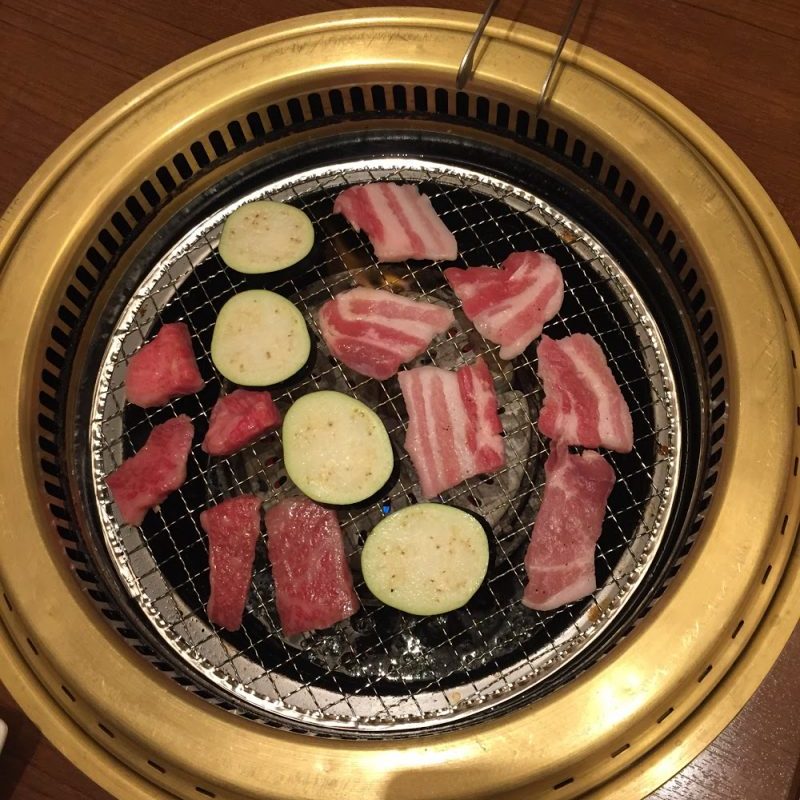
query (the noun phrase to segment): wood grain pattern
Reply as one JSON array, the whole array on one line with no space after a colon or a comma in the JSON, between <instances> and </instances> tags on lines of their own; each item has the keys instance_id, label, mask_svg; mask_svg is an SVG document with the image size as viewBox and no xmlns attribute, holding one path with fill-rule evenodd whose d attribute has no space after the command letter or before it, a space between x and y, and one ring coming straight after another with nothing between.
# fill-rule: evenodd
<instances>
[{"instance_id":1,"label":"wood grain pattern","mask_svg":"<svg viewBox=\"0 0 800 800\"><path fill-rule=\"evenodd\" d=\"M89 116L142 77L201 46L246 29L284 17L357 5L353 0L295 0L288 4L257 0L172 0L115 0L114 4L93 0L0 0L0 209L4 208L48 154ZM796 0L584 0L572 37L615 58L661 85L694 111L736 151L768 191L796 235L800 234L800 49L800 2ZM800 791L800 634L798 630L759 691L728 729L695 761L653 795L653 800L729 800L793 800ZM9 740L0 760L0 800L44 800L48 798L102 800L109 797L62 758L26 720L6 691L0 686L0 716L10 724ZM554 31L559 29L571 0L543 3L503 0L497 13ZM435 0L438 6L481 11L484 0ZM398 4L373 0L364 5Z\"/></svg>"}]
</instances>

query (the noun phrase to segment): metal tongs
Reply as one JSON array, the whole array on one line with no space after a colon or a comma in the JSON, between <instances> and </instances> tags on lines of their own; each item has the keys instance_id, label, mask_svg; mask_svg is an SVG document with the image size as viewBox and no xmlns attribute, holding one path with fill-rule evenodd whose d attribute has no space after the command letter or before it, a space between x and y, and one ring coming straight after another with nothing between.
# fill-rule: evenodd
<instances>
[{"instance_id":1,"label":"metal tongs","mask_svg":"<svg viewBox=\"0 0 800 800\"><path fill-rule=\"evenodd\" d=\"M497 5L500 0L491 0L481 18L462 59L456 77L456 86L458 90L462 90L472 74L475 54L481 37ZM544 79L535 110L534 119L538 119L546 99L548 90L559 58L571 30L581 4L583 0L574 0L562 31L561 36L550 63Z\"/></svg>"}]
</instances>

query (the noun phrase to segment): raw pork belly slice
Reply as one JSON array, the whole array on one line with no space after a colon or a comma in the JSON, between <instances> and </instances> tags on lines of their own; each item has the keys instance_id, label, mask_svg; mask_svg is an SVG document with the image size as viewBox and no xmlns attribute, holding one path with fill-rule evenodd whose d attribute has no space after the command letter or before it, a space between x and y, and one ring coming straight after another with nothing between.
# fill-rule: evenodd
<instances>
[{"instance_id":1,"label":"raw pork belly slice","mask_svg":"<svg viewBox=\"0 0 800 800\"><path fill-rule=\"evenodd\" d=\"M260 532L261 516L261 499L255 496L245 495L228 499L200 514L200 521L209 541L210 595L207 608L208 617L211 622L230 631L237 631L241 625L246 598L250 584L256 544Z\"/></svg>"},{"instance_id":2,"label":"raw pork belly slice","mask_svg":"<svg viewBox=\"0 0 800 800\"><path fill-rule=\"evenodd\" d=\"M415 185L386 182L377 182L348 188L338 195L334 204L334 212L343 214L354 229L366 233L372 245L377 259L383 262L396 262L408 259L451 260L457 258L458 250L455 238L435 212L428 197L421 195Z\"/></svg>"},{"instance_id":3,"label":"raw pork belly slice","mask_svg":"<svg viewBox=\"0 0 800 800\"><path fill-rule=\"evenodd\" d=\"M153 428L145 444L135 455L123 461L120 467L107 477L106 482L123 522L127 524L140 525L149 510L163 502L169 495L183 484L186 478L186 465L191 446L194 430L189 416L181 415Z\"/></svg>"},{"instance_id":4,"label":"raw pork belly slice","mask_svg":"<svg viewBox=\"0 0 800 800\"><path fill-rule=\"evenodd\" d=\"M630 411L612 374L600 345L588 334L575 334L559 340L543 336L538 348L538 373L545 391L545 400L539 416L539 429L546 436L565 443L590 448L602 447L624 453L631 451L633 446L633 431Z\"/></svg>"},{"instance_id":5,"label":"raw pork belly slice","mask_svg":"<svg viewBox=\"0 0 800 800\"><path fill-rule=\"evenodd\" d=\"M455 322L451 309L423 301L417 301L386 291L360 287L339 294L321 307L319 321L322 335L331 353L350 368L364 375L380 380L385 380L395 374L400 366L424 352L434 337L446 331Z\"/></svg>"},{"instance_id":6,"label":"raw pork belly slice","mask_svg":"<svg viewBox=\"0 0 800 800\"><path fill-rule=\"evenodd\" d=\"M507 360L518 356L540 334L545 323L557 314L563 302L564 284L560 269L554 259L543 253L528 251L513 253L507 257L499 269L487 266L445 269L444 275L462 304L464 312L481 335L493 343L501 345L499 356Z\"/></svg>"},{"instance_id":7,"label":"raw pork belly slice","mask_svg":"<svg viewBox=\"0 0 800 800\"><path fill-rule=\"evenodd\" d=\"M522 603L535 610L550 610L588 595L596 589L594 556L596 543L601 533L606 503L615 481L614 470L598 452L585 451L580 455L570 454L565 443L555 443L545 465L546 480L543 499L533 527L532 536L525 558L525 566L529 582L524 591Z\"/></svg>"},{"instance_id":8,"label":"raw pork belly slice","mask_svg":"<svg viewBox=\"0 0 800 800\"><path fill-rule=\"evenodd\" d=\"M493 472L505 464L505 451L501 424L497 411L497 401L491 375L485 362L479 358L474 364L464 366L454 372L431 366L424 366L401 372L398 377L409 417L405 447L418 474L423 495L430 498L476 474Z\"/></svg>"},{"instance_id":9,"label":"raw pork belly slice","mask_svg":"<svg viewBox=\"0 0 800 800\"><path fill-rule=\"evenodd\" d=\"M162 406L173 398L197 392L204 386L192 347L189 331L185 323L169 323L162 326L157 335L132 356L129 362L126 377L126 390L128 402L144 408Z\"/></svg>"},{"instance_id":10,"label":"raw pork belly slice","mask_svg":"<svg viewBox=\"0 0 800 800\"><path fill-rule=\"evenodd\" d=\"M201 448L210 455L215 456L229 455L254 442L267 432L280 424L280 413L273 401L269 392L238 389L231 393L220 397L212 409L209 427Z\"/></svg>"},{"instance_id":11,"label":"raw pork belly slice","mask_svg":"<svg viewBox=\"0 0 800 800\"><path fill-rule=\"evenodd\" d=\"M321 507L307 498L296 497L285 499L267 510L265 517L268 537L267 547L275 588L277 609L284 635L289 636L308 631L327 628L355 613L360 605L354 590L352 577L345 555L342 534L335 511Z\"/></svg>"}]
</instances>

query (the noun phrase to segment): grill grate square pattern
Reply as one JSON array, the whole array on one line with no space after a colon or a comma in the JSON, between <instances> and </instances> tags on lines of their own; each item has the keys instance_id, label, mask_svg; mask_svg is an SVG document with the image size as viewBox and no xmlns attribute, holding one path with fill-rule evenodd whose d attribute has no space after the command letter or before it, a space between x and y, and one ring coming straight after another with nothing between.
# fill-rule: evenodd
<instances>
[{"instance_id":1,"label":"grill grate square pattern","mask_svg":"<svg viewBox=\"0 0 800 800\"><path fill-rule=\"evenodd\" d=\"M379 159L315 169L264 187L206 219L154 265L123 312L107 348L95 392L90 442L96 502L109 555L122 581L160 635L187 666L271 722L314 732L360 735L418 732L493 714L534 693L543 680L565 666L611 622L646 573L669 516L681 446L672 374L660 336L625 270L586 231L522 189L466 169L408 159ZM566 280L564 307L544 331L553 337L588 332L601 343L633 414L635 443L632 454L606 453L617 475L596 557L599 590L593 597L549 613L532 612L519 604L525 580L523 560L542 493L547 445L535 427L543 395L536 373L535 343L512 363L502 362L459 310L455 325L414 362L454 368L483 355L493 373L506 440L508 466L495 475L473 478L443 494L441 500L480 515L490 532L490 570L484 585L464 609L434 618L415 617L386 608L371 596L360 577L359 554L366 536L384 514L421 500L413 468L402 446L407 417L396 377L382 383L354 374L330 356L319 333L315 315L324 301L353 285L379 286L433 302L459 305L441 274L446 264L377 265L367 242L331 211L335 197L344 186L369 180L397 180L417 182L459 242L459 265L497 264L513 250L537 249L554 256ZM230 458L210 459L200 448L212 405L226 385L208 355L215 317L228 298L246 288L269 288L290 298L304 314L315 344L308 367L271 393L283 413L299 396L322 387L345 392L372 406L385 423L397 455L396 476L376 503L338 510L362 611L333 629L286 640L280 633L264 546L259 544L243 628L233 635L210 626L204 612L209 590L206 540L198 522L201 510L235 493L256 492L268 505L296 492L282 467L279 431ZM256 197L288 201L303 209L314 222L317 238L310 265L267 276L244 276L226 268L216 250L223 219L237 206ZM103 479L143 444L153 426L181 412L190 415L197 430L186 483L139 527L119 526ZM206 385L199 394L147 411L125 404L124 382L127 360L164 322L186 321Z\"/></svg>"}]
</instances>

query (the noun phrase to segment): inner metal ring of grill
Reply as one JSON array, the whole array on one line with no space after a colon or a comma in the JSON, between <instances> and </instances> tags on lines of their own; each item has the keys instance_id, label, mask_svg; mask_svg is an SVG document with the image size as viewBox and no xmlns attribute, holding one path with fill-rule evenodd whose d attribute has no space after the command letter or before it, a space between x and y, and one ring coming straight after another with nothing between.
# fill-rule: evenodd
<instances>
[{"instance_id":1,"label":"inner metal ring of grill","mask_svg":"<svg viewBox=\"0 0 800 800\"><path fill-rule=\"evenodd\" d=\"M503 711L567 665L608 629L646 575L668 523L681 461L680 415L667 350L647 308L620 264L586 230L523 189L473 170L406 158L381 158L325 166L265 185L206 219L172 247L144 278L120 316L105 352L94 394L90 440L93 487L104 540L116 573L155 631L186 670L276 725L347 736L433 730ZM359 553L366 536L382 516L421 499L413 470L402 447L407 417L396 378L382 383L355 375L328 355L314 318L322 302L353 285L373 285L458 306L438 264L377 265L370 247L332 209L334 197L347 184L386 179L418 183L459 242L461 265L496 264L513 250L536 249L551 253L562 269L566 289L563 307L544 332L556 337L578 332L591 333L602 345L633 414L635 445L632 454L606 454L617 475L596 557L599 590L590 598L545 614L520 605L525 578L523 560L544 485L543 464L548 451L535 426L543 395L536 373L535 344L513 362L502 362L458 310L455 325L414 362L453 368L482 354L493 372L506 439L508 465L498 474L473 478L442 495L444 501L482 516L490 530L491 561L487 580L466 607L446 615L423 619L388 609L371 597L360 575ZM346 392L372 406L385 422L397 455L396 478L375 504L338 510L362 610L333 629L286 639L280 632L263 542L258 548L243 628L233 635L210 626L204 613L209 589L206 543L198 519L201 510L237 492L257 492L268 505L297 492L283 470L279 431L228 459L210 459L199 447L213 402L226 386L208 356L216 313L235 292L257 286L273 289L294 301L304 314L316 344L308 368L272 394L282 412L303 393L325 387ZM236 207L257 197L288 201L305 210L318 233L313 266L299 275L251 278L227 269L216 253L222 221ZM186 483L138 527L117 524L104 477L143 443L153 426L181 413L189 414L198 429ZM187 322L206 384L200 393L147 412L124 403L127 358L166 321Z\"/></svg>"}]
</instances>

